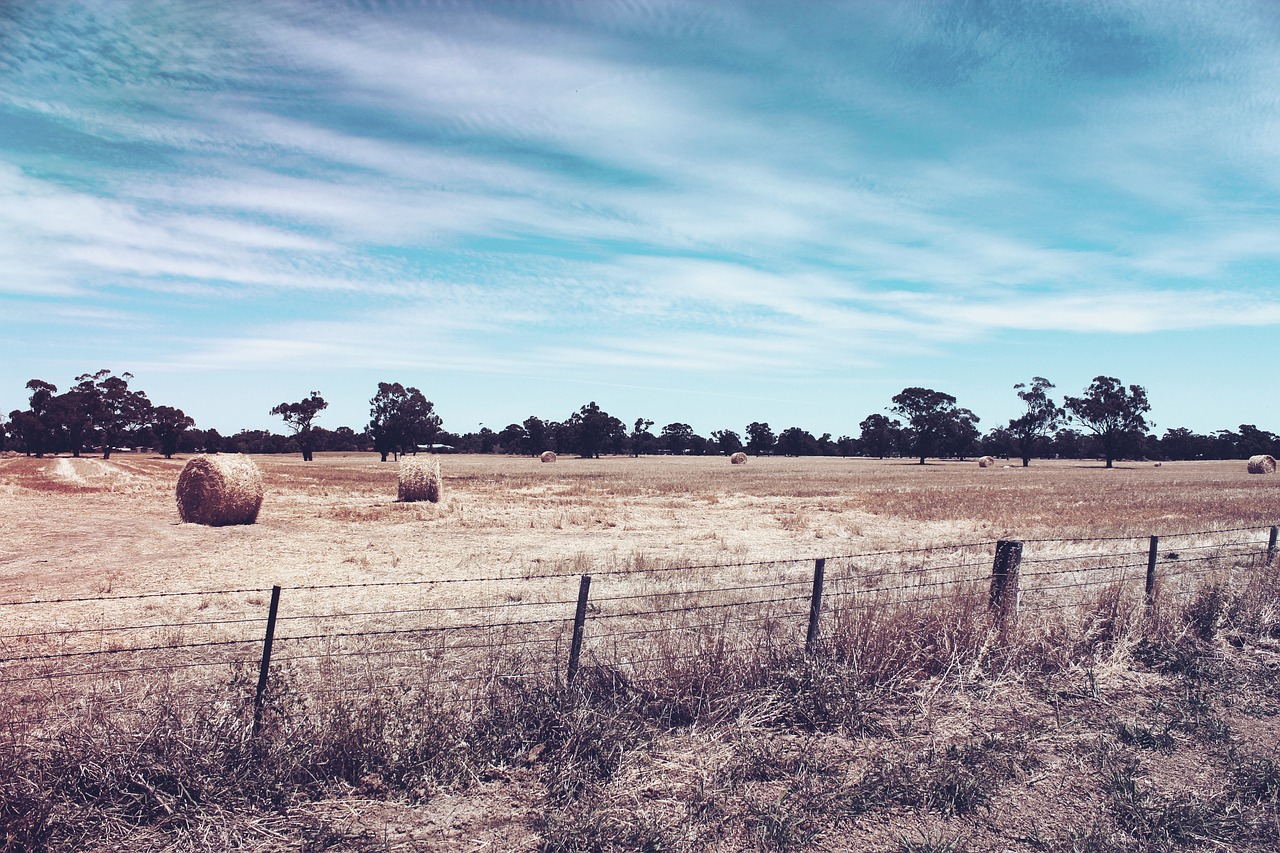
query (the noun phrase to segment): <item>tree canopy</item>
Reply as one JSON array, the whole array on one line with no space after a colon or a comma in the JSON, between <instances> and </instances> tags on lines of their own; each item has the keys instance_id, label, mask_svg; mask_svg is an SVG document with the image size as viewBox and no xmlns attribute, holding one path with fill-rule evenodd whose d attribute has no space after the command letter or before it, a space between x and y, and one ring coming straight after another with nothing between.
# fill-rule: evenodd
<instances>
[{"instance_id":1,"label":"tree canopy","mask_svg":"<svg viewBox=\"0 0 1280 853\"><path fill-rule=\"evenodd\" d=\"M370 401L371 411L367 432L381 458L385 462L390 454L416 452L419 443L433 444L443 422L435 412L433 403L417 388L404 386L400 383L380 382L374 396Z\"/></svg>"},{"instance_id":2,"label":"tree canopy","mask_svg":"<svg viewBox=\"0 0 1280 853\"><path fill-rule=\"evenodd\" d=\"M311 391L309 397L295 403L285 402L277 405L270 410L269 414L282 417L286 426L296 435L304 461L313 461L314 441L312 424L317 415L329 406L318 391Z\"/></svg>"},{"instance_id":3,"label":"tree canopy","mask_svg":"<svg viewBox=\"0 0 1280 853\"><path fill-rule=\"evenodd\" d=\"M1013 386L1018 396L1026 406L1024 414L1009 421L1008 430L1010 438L1016 445L1024 467L1028 467L1036 444L1061 424L1066 414L1064 409L1055 404L1047 392L1055 386L1045 378L1036 376L1028 387L1024 382Z\"/></svg>"},{"instance_id":4,"label":"tree canopy","mask_svg":"<svg viewBox=\"0 0 1280 853\"><path fill-rule=\"evenodd\" d=\"M889 409L906 420L909 437L920 464L924 464L927 457L934 455L945 445L959 456L967 451L966 443L971 443L977 434L976 424L980 419L970 411L956 406L956 398L949 394L921 387L908 387L892 398L893 406Z\"/></svg>"},{"instance_id":5,"label":"tree canopy","mask_svg":"<svg viewBox=\"0 0 1280 853\"><path fill-rule=\"evenodd\" d=\"M1107 468L1111 468L1125 443L1130 443L1140 439L1149 427L1145 417L1150 408L1145 388L1135 384L1126 387L1116 377L1096 376L1081 397L1065 397L1065 407L1073 419L1098 436L1103 448Z\"/></svg>"}]
</instances>

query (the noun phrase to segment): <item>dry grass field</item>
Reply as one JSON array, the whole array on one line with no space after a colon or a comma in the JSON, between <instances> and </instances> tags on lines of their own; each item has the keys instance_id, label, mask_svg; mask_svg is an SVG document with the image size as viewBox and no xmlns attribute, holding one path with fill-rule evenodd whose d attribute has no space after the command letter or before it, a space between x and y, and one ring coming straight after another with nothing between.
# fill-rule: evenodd
<instances>
[{"instance_id":1,"label":"dry grass field","mask_svg":"<svg viewBox=\"0 0 1280 853\"><path fill-rule=\"evenodd\" d=\"M256 525L218 528L179 523L173 492L183 461L122 454L109 460L0 458L0 675L9 696L0 768L0 849L326 850L1163 850L1207 845L1264 851L1280 846L1280 584L1265 563L1266 528L1280 521L1280 477L1247 475L1244 462L1099 464L1037 461L1029 468L837 458L609 458L598 460L444 456L440 503L396 503L396 465L365 454L259 458L267 493ZM1026 539L1023 614L1013 625L987 612L987 584L995 539ZM271 586L283 586L281 640L262 737L247 737L264 614ZM582 678L567 688L560 672L580 573L595 578ZM829 614L814 655L802 652L814 558L828 558ZM1162 586L1153 607L1142 602L1148 535L1161 536Z\"/></svg>"}]
</instances>

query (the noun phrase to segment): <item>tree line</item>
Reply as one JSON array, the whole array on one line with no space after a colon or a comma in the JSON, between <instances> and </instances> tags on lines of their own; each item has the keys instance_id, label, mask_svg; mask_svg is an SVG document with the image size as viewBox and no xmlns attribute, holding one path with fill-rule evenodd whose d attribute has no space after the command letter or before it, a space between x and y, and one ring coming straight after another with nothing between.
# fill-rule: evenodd
<instances>
[{"instance_id":1,"label":"tree line","mask_svg":"<svg viewBox=\"0 0 1280 853\"><path fill-rule=\"evenodd\" d=\"M114 450L143 448L165 454L202 452L300 453L307 462L319 451L378 452L383 462L402 454L429 451L537 455L547 450L584 457L607 455L727 455L740 451L755 455L904 457L924 464L928 458L964 458L986 455L1017 459L1025 466L1034 458L1101 458L1110 468L1117 459L1239 459L1280 450L1280 436L1250 424L1202 435L1177 427L1156 436L1147 417L1151 408L1145 387L1098 375L1080 395L1053 399L1054 385L1042 376L1012 387L1024 410L1016 417L983 433L979 417L948 393L912 386L895 395L883 412L869 414L858 425L857 435L814 434L794 425L777 432L766 422L752 421L740 432L727 428L700 435L687 423L672 422L654 431L655 421L640 417L629 426L591 400L561 422L532 415L495 431L487 427L467 433L448 432L431 402L419 388L381 381L370 401L370 421L358 431L344 425L330 430L315 422L329 405L319 392L272 407L270 414L281 418L288 434L248 429L224 437L215 429L201 429L179 408L153 404L145 393L130 386L131 374L102 370L78 376L66 391L40 378L27 382L28 406L0 420L0 448L33 456L94 450L107 459Z\"/></svg>"}]
</instances>

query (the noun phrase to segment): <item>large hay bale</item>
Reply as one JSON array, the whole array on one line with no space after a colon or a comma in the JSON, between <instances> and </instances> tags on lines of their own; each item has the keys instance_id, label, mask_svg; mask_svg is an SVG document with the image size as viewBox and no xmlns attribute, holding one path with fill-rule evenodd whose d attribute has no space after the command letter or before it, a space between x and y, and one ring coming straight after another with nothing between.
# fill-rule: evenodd
<instances>
[{"instance_id":1,"label":"large hay bale","mask_svg":"<svg viewBox=\"0 0 1280 853\"><path fill-rule=\"evenodd\" d=\"M996 463L995 457L988 455L980 457L977 461L980 468L994 467Z\"/></svg>"},{"instance_id":2,"label":"large hay bale","mask_svg":"<svg viewBox=\"0 0 1280 853\"><path fill-rule=\"evenodd\" d=\"M177 480L176 498L179 514L182 522L218 526L253 524L258 516L264 493L263 479L259 468L250 457L238 454L211 456L197 456L188 461Z\"/></svg>"},{"instance_id":3,"label":"large hay bale","mask_svg":"<svg viewBox=\"0 0 1280 853\"><path fill-rule=\"evenodd\" d=\"M553 463L557 461L557 455L553 451L547 450L540 455L541 462L546 463Z\"/></svg>"},{"instance_id":4,"label":"large hay bale","mask_svg":"<svg viewBox=\"0 0 1280 853\"><path fill-rule=\"evenodd\" d=\"M1275 458L1273 456L1264 454L1252 456L1248 461L1248 472L1252 474L1270 474L1275 473L1277 467Z\"/></svg>"},{"instance_id":5,"label":"large hay bale","mask_svg":"<svg viewBox=\"0 0 1280 853\"><path fill-rule=\"evenodd\" d=\"M748 460L747 455L743 452L739 451L734 453L730 458L730 462L735 465L746 464Z\"/></svg>"},{"instance_id":6,"label":"large hay bale","mask_svg":"<svg viewBox=\"0 0 1280 853\"><path fill-rule=\"evenodd\" d=\"M436 503L440 500L442 488L440 466L437 459L430 457L410 456L401 458L399 470L398 500L402 502L426 501Z\"/></svg>"}]
</instances>

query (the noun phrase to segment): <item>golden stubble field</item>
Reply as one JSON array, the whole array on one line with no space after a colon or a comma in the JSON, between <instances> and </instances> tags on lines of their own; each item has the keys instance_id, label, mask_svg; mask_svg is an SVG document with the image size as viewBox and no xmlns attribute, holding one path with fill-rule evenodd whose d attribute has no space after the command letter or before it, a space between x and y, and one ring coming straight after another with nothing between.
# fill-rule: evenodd
<instances>
[{"instance_id":1,"label":"golden stubble field","mask_svg":"<svg viewBox=\"0 0 1280 853\"><path fill-rule=\"evenodd\" d=\"M173 492L184 461L121 453L110 460L0 458L0 602L57 601L4 608L14 769L0 791L20 806L0 818L57 850L800 850L1172 850L1195 838L1225 849L1275 850L1280 653L1273 585L1257 572L1267 527L1280 521L1280 477L1248 475L1243 462L1139 464L1037 461L1028 469L905 460L754 458L738 467L721 458L562 459L552 465L520 457L444 456L441 504L396 504L396 465L368 454L257 458L267 484L258 524L217 529L179 523ZM652 624L607 620L609 609L666 607L662 584L706 589L713 599L734 585L772 582L785 573L799 599L770 642L718 656L718 626L695 634L684 624L721 617L662 613L652 637L659 663L641 666L612 638ZM961 562L972 586L905 588L902 609L889 597L823 629L846 646L827 658L800 655L811 558L931 548L890 560L834 560L828 590L894 585ZM1035 584L1074 582L1054 561L1079 556L1091 585L1032 598L1022 629L1008 634L985 610L992 541L1001 538L1028 539ZM1185 589L1149 613L1140 604L1146 535L1166 536L1162 573L1214 556L1214 536L1175 537L1196 531L1228 531L1216 540L1247 539L1247 557L1221 559L1222 594ZM500 626L432 634L441 610L480 604L497 620L554 617L547 653L557 674L523 688ZM247 710L269 586L285 586L285 618L264 742L249 744ZM588 639L593 675L580 695L557 688L578 572L597 574ZM1090 557L1098 537L1125 537L1124 581ZM250 637L248 645L184 646L222 637ZM1070 607L1035 608L1061 594L1080 596ZM367 639L359 634L407 626L415 633ZM736 573L731 564L792 560ZM473 577L483 583L416 583Z\"/></svg>"},{"instance_id":2,"label":"golden stubble field","mask_svg":"<svg viewBox=\"0 0 1280 853\"><path fill-rule=\"evenodd\" d=\"M709 564L815 557L1003 538L1062 538L1164 534L1222 527L1275 524L1280 518L1280 477L1247 475L1243 462L1131 463L1109 471L1092 462L1036 460L1031 467L980 469L975 463L829 458L756 458L738 467L719 457L566 459L550 464L522 457L444 456L444 500L439 504L396 504L396 465L371 454L321 454L309 465L296 457L256 456L268 484L261 515L253 526L214 528L179 523L174 501L174 486L185 460L119 453L110 458L0 458L0 599L11 600L221 588L537 574L552 571Z\"/></svg>"}]
</instances>

